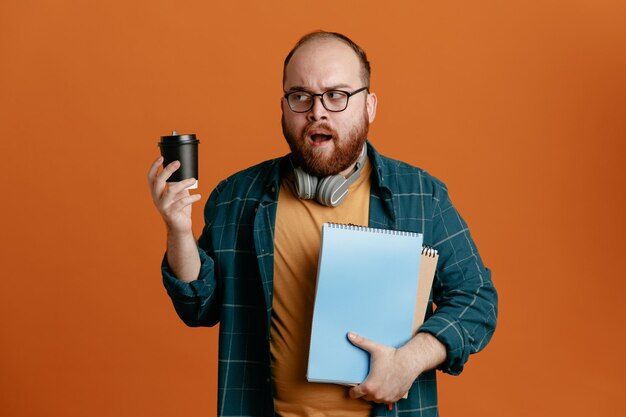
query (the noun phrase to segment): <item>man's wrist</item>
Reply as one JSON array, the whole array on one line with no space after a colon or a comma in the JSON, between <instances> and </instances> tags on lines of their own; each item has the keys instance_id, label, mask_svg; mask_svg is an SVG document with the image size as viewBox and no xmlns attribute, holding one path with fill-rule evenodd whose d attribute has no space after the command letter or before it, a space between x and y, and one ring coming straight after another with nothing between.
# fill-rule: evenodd
<instances>
[{"instance_id":1,"label":"man's wrist","mask_svg":"<svg viewBox=\"0 0 626 417\"><path fill-rule=\"evenodd\" d=\"M168 226L167 229L167 235L168 241L172 241L181 242L187 241L191 238L195 243L195 238L191 229L187 230L177 230L172 228Z\"/></svg>"}]
</instances>

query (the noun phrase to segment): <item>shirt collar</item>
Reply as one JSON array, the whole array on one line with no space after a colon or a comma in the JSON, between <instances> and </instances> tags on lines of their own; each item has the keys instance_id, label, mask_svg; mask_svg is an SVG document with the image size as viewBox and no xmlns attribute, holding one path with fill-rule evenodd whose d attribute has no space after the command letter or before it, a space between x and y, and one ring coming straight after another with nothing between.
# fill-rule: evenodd
<instances>
[{"instance_id":1,"label":"shirt collar","mask_svg":"<svg viewBox=\"0 0 626 417\"><path fill-rule=\"evenodd\" d=\"M392 192L388 185L390 179L393 178L393 167L385 158L380 155L368 139L366 143L368 156L373 166L372 173L372 193L381 199L385 208L395 221L395 213L393 201ZM284 176L288 175L291 169L290 157L291 153L284 156L273 161L265 186L266 195L273 200L277 200L281 180Z\"/></svg>"}]
</instances>

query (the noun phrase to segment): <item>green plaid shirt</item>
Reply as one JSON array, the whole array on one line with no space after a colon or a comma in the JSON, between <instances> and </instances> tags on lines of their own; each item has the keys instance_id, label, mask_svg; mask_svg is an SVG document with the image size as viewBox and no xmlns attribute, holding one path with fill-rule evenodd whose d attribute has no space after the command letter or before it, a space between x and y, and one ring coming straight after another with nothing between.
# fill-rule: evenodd
<instances>
[{"instance_id":1,"label":"green plaid shirt","mask_svg":"<svg viewBox=\"0 0 626 417\"><path fill-rule=\"evenodd\" d=\"M218 384L218 416L274 416L270 358L270 328L272 311L274 234L280 179L289 167L288 158L278 158L244 170L221 182L210 196L205 207L205 227L198 241L201 269L198 280L188 283L177 280L164 259L162 269L164 284L179 316L188 326L210 326L220 323ZM368 155L373 164L369 217L369 227L419 232L424 234L424 244L434 246L440 253L431 299L438 307L434 312L430 307L420 331L431 333L447 347L447 360L439 369L450 374L460 374L470 354L479 351L488 343L495 329L497 310L497 295L491 280L491 273L483 264L466 224L452 205L445 185L422 170L382 156L368 142ZM422 374L414 383L406 400L401 400L389 411L386 405L376 404L373 408L374 416L438 416L435 370Z\"/></svg>"}]
</instances>

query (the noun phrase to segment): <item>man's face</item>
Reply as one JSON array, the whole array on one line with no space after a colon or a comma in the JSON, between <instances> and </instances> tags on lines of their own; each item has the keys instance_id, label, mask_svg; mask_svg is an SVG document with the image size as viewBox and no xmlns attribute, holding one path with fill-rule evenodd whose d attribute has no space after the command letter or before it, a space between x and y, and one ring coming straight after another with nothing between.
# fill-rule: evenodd
<instances>
[{"instance_id":1,"label":"man's face","mask_svg":"<svg viewBox=\"0 0 626 417\"><path fill-rule=\"evenodd\" d=\"M349 98L348 106L343 112L331 112L324 108L319 97L315 97L313 106L307 113L293 113L284 97L281 101L283 132L297 163L310 174L321 177L339 173L345 174L357 159L367 135L369 124L374 119L376 108L376 96L363 91ZM303 90L312 93L322 93L329 90L341 90L351 92L364 86L361 76L361 65L355 52L343 42L333 39L317 39L304 44L293 55L285 70L284 88L286 92Z\"/></svg>"}]
</instances>

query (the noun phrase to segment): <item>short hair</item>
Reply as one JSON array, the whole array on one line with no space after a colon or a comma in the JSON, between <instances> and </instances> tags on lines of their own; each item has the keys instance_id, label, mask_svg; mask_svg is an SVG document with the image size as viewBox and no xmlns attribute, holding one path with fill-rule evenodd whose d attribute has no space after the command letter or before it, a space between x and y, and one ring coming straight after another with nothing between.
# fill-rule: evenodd
<instances>
[{"instance_id":1,"label":"short hair","mask_svg":"<svg viewBox=\"0 0 626 417\"><path fill-rule=\"evenodd\" d=\"M336 39L346 44L356 53L361 65L361 78L365 85L369 88L370 84L370 80L371 68L365 52L362 48L346 36L336 32L330 32L319 30L305 35L298 41L285 58L283 69L283 85L285 80L285 74L286 68L294 53L304 44L317 39Z\"/></svg>"}]
</instances>

